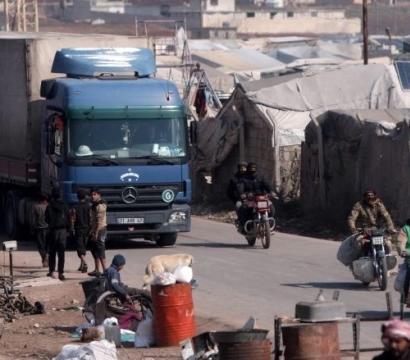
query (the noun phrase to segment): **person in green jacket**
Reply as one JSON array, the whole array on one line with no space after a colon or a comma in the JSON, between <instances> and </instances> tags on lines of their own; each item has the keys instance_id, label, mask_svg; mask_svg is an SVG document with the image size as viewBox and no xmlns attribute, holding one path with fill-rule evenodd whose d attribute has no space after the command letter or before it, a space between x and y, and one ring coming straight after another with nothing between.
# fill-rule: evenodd
<instances>
[{"instance_id":1,"label":"person in green jacket","mask_svg":"<svg viewBox=\"0 0 410 360\"><path fill-rule=\"evenodd\" d=\"M407 219L404 226L401 228L398 237L398 252L400 256L403 256L410 255L410 219Z\"/></svg>"}]
</instances>

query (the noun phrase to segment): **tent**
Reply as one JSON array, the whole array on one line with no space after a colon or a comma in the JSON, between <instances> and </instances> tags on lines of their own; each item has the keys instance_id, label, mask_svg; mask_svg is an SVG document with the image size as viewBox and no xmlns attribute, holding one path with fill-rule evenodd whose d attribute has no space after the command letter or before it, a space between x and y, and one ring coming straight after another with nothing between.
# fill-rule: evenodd
<instances>
[{"instance_id":1,"label":"tent","mask_svg":"<svg viewBox=\"0 0 410 360\"><path fill-rule=\"evenodd\" d=\"M410 199L410 166L410 110L389 109L391 110L329 111L317 117L306 127L306 140L302 150L302 199L305 210L312 211L322 210L332 219L345 219L353 204L361 198L363 192L370 188L375 190L383 200L395 220L401 222L408 218L410 214L408 207Z\"/></svg>"},{"instance_id":2,"label":"tent","mask_svg":"<svg viewBox=\"0 0 410 360\"><path fill-rule=\"evenodd\" d=\"M258 162L261 173L285 199L298 197L299 193L301 150L306 125L313 119L329 110L410 108L410 94L403 90L395 65L372 64L368 65L360 64L321 69L316 67L313 71L295 72L267 79L237 85L229 100L216 118L208 119L198 124L198 145L194 163L197 171L214 171L215 195L220 196L229 178L235 170L235 165L239 159Z\"/></svg>"}]
</instances>

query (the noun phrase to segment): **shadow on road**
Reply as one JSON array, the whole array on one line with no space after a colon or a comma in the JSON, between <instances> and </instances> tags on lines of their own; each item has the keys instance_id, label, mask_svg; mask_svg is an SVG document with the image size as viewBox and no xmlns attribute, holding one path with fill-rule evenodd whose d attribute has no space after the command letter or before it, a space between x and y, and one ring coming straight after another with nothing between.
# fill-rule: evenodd
<instances>
[{"instance_id":1,"label":"shadow on road","mask_svg":"<svg viewBox=\"0 0 410 360\"><path fill-rule=\"evenodd\" d=\"M156 244L155 243L138 239L115 239L107 241L106 246L106 250L129 249L140 249L155 248ZM32 251L37 252L37 244L33 241L18 241L18 251ZM67 242L66 251L75 251L75 245L74 241L68 240Z\"/></svg>"},{"instance_id":2,"label":"shadow on road","mask_svg":"<svg viewBox=\"0 0 410 360\"><path fill-rule=\"evenodd\" d=\"M308 282L306 283L284 283L280 285L285 286L301 288L316 288L320 289L341 290L355 290L353 291L361 290L366 291L375 289L376 291L380 289L377 287L367 287L358 282Z\"/></svg>"},{"instance_id":3,"label":"shadow on road","mask_svg":"<svg viewBox=\"0 0 410 360\"><path fill-rule=\"evenodd\" d=\"M178 244L182 246L193 247L198 247L219 248L223 248L244 249L248 249L246 250L255 249L263 249L261 248L263 247L259 246L252 247L247 244L242 244L222 243L201 242L190 243L182 242Z\"/></svg>"}]
</instances>

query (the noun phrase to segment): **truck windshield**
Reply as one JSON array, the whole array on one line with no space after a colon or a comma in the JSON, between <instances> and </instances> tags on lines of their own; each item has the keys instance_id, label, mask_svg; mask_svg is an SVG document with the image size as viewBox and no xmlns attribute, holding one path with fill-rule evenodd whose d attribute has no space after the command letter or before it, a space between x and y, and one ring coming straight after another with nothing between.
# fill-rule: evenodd
<instances>
[{"instance_id":1,"label":"truck windshield","mask_svg":"<svg viewBox=\"0 0 410 360\"><path fill-rule=\"evenodd\" d=\"M159 158L177 158L186 156L186 131L184 118L164 118L160 119L125 119L99 120L71 119L69 124L68 147L68 157L78 159L82 158L105 157L109 159L122 159L154 157Z\"/></svg>"}]
</instances>

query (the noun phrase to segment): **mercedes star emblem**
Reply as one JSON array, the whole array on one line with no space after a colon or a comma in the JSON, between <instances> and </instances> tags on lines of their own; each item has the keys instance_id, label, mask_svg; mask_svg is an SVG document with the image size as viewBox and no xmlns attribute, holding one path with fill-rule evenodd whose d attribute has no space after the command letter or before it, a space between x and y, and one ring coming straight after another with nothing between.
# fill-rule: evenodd
<instances>
[{"instance_id":1,"label":"mercedes star emblem","mask_svg":"<svg viewBox=\"0 0 410 360\"><path fill-rule=\"evenodd\" d=\"M137 191L134 187L126 187L122 192L122 200L127 204L135 203L135 202L137 199L138 192Z\"/></svg>"}]
</instances>

